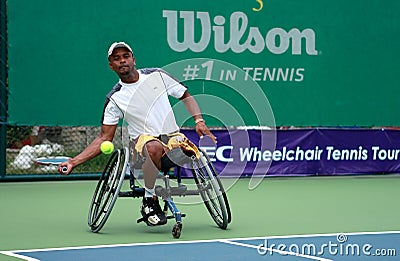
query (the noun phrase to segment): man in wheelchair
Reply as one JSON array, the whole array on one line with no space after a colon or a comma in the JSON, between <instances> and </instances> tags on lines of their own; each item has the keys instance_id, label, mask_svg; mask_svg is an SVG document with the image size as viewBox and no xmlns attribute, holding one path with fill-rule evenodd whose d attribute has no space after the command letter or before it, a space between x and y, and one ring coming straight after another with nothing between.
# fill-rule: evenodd
<instances>
[{"instance_id":1,"label":"man in wheelchair","mask_svg":"<svg viewBox=\"0 0 400 261\"><path fill-rule=\"evenodd\" d=\"M197 133L200 137L204 135L210 136L216 142L215 137L205 124L199 107L196 101L187 91L187 87L164 71L156 68L136 69L136 61L130 46L123 42L114 42L108 50L109 67L119 76L119 81L107 95L103 111L101 132L86 149L73 158L59 166L60 173L68 175L77 166L101 154L100 146L103 141L112 141L119 121L122 119L127 122L129 135L134 144L136 155L142 159L142 168L144 176L144 182L145 194L142 202L141 213L147 225L152 226L165 224L167 219L159 204L155 191L155 184L157 176L162 166L162 160L166 153L172 150L170 139L185 139L184 135L180 133L168 96L182 100L186 108L195 121ZM68 167L66 172L60 171L64 167ZM167 136L167 141L161 138Z\"/></svg>"}]
</instances>

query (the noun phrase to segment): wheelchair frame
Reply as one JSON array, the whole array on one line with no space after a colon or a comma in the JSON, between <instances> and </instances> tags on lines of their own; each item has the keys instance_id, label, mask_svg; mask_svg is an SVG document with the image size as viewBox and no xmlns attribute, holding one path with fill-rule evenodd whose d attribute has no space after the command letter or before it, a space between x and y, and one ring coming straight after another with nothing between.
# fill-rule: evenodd
<instances>
[{"instance_id":1,"label":"wheelchair frame","mask_svg":"<svg viewBox=\"0 0 400 261\"><path fill-rule=\"evenodd\" d=\"M231 212L227 196L217 172L207 154L199 148L200 158L191 157L191 167L194 179L197 186L197 190L188 190L186 186L182 184L180 171L181 167L177 166L177 175L176 175L178 186L173 187L170 184L169 170L172 166L162 169L163 174L164 187L159 185L155 187L155 194L164 200L164 212L167 214L169 209L171 215L166 215L167 219L175 219L175 223L172 230L172 237L177 238L181 237L182 225L182 218L186 216L178 210L172 198L174 196L200 195L202 200L215 223L222 229L226 229L231 220ZM135 185L135 178L131 169L129 174L131 191L120 191L129 165L129 148L124 148L113 151L107 163L97 184L90 206L88 217L88 223L92 232L97 233L103 228L109 216L118 197L140 198L144 196L144 188ZM138 223L145 220L139 218Z\"/></svg>"}]
</instances>

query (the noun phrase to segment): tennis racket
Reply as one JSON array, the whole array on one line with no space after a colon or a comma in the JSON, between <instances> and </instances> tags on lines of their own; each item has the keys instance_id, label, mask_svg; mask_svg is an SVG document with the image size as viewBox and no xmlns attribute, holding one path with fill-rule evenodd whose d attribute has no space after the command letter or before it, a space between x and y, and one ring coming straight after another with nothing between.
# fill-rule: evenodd
<instances>
[{"instance_id":1,"label":"tennis racket","mask_svg":"<svg viewBox=\"0 0 400 261\"><path fill-rule=\"evenodd\" d=\"M34 160L34 163L40 165L47 165L45 166L52 165L58 165L67 161L71 158L70 157L62 156L55 156L53 157L41 157ZM65 173L67 172L68 168L65 166L64 165L61 169L62 172Z\"/></svg>"}]
</instances>

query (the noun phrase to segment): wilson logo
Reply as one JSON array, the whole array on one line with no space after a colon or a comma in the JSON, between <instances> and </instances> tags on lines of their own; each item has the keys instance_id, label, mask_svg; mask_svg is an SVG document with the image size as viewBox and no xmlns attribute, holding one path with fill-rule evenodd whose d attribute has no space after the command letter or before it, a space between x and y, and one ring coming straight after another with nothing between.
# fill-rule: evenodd
<instances>
[{"instance_id":1,"label":"wilson logo","mask_svg":"<svg viewBox=\"0 0 400 261\"><path fill-rule=\"evenodd\" d=\"M318 53L315 47L316 38L315 33L312 29L307 29L301 30L294 28L288 31L281 28L273 28L263 35L258 27L249 26L246 14L242 12L236 12L232 13L229 19L229 28L225 28L226 24L226 18L220 15L215 16L211 22L210 16L208 12L179 11L179 20L178 17L178 11L167 10L163 10L163 17L166 18L167 32L167 40L171 49L177 52L183 52L189 49L193 52L202 52L208 47L213 35L214 43L214 48L216 52L223 53L230 50L236 53L241 53L247 50L256 54L261 53L265 49L274 54L282 54L290 51L292 55L300 55L305 52L308 55L317 55ZM195 35L200 29L201 36L196 42ZM178 28L183 28L183 32L178 36L179 32ZM183 21L183 27L178 24ZM229 39L224 38L229 35ZM183 39L181 42L177 39Z\"/></svg>"}]
</instances>

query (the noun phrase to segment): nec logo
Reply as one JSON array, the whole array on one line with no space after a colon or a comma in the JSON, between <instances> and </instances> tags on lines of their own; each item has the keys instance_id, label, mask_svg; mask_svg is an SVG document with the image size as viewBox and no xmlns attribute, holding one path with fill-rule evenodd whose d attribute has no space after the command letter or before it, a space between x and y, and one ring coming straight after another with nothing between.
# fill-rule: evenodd
<instances>
[{"instance_id":1,"label":"nec logo","mask_svg":"<svg viewBox=\"0 0 400 261\"><path fill-rule=\"evenodd\" d=\"M209 156L211 161L215 161L217 160L221 162L233 162L234 159L231 157L230 156L233 149L233 146L222 146L218 147L210 146L201 146L200 148L205 151L208 156Z\"/></svg>"}]
</instances>

